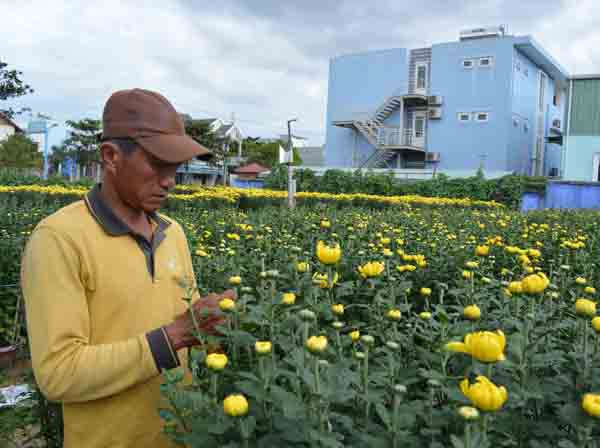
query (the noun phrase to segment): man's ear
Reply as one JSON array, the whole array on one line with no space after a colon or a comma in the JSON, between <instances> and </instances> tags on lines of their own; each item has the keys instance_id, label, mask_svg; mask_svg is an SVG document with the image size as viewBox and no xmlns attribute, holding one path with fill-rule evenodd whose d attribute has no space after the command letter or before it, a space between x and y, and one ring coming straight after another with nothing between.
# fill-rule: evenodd
<instances>
[{"instance_id":1,"label":"man's ear","mask_svg":"<svg viewBox=\"0 0 600 448\"><path fill-rule=\"evenodd\" d=\"M102 163L104 172L109 172L114 175L120 162L122 155L120 150L114 143L110 142L103 142L100 147L100 156Z\"/></svg>"}]
</instances>

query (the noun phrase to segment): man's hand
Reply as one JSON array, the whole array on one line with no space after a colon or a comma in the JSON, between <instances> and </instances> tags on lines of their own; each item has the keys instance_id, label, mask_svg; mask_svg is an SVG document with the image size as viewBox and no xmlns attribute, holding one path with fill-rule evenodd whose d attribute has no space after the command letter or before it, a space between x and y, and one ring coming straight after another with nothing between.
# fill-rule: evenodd
<instances>
[{"instance_id":1,"label":"man's hand","mask_svg":"<svg viewBox=\"0 0 600 448\"><path fill-rule=\"evenodd\" d=\"M216 294L212 293L199 299L192 305L192 309L200 330L203 334L216 334L215 327L225 323L226 318L219 308L219 301L226 298L236 299L235 291L228 290L221 294ZM189 311L186 311L175 319L172 323L164 327L174 350L176 350L198 344L198 340L193 335L195 328Z\"/></svg>"}]
</instances>

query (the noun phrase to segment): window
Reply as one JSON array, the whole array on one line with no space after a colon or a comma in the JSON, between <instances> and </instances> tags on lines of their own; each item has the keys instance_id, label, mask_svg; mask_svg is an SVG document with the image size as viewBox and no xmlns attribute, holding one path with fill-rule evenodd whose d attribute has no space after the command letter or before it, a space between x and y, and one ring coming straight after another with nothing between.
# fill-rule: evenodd
<instances>
[{"instance_id":1,"label":"window","mask_svg":"<svg viewBox=\"0 0 600 448\"><path fill-rule=\"evenodd\" d=\"M475 117L476 121L481 122L487 122L489 118L489 114L486 112L477 112L475 115Z\"/></svg>"},{"instance_id":2,"label":"window","mask_svg":"<svg viewBox=\"0 0 600 448\"><path fill-rule=\"evenodd\" d=\"M528 70L526 67L523 72L524 76L527 77L528 77Z\"/></svg>"},{"instance_id":3,"label":"window","mask_svg":"<svg viewBox=\"0 0 600 448\"><path fill-rule=\"evenodd\" d=\"M513 126L518 128L519 126L519 119L517 117L513 117Z\"/></svg>"},{"instance_id":4,"label":"window","mask_svg":"<svg viewBox=\"0 0 600 448\"><path fill-rule=\"evenodd\" d=\"M458 120L461 122L467 122L471 120L471 116L470 113L463 112L459 112L458 115Z\"/></svg>"},{"instance_id":5,"label":"window","mask_svg":"<svg viewBox=\"0 0 600 448\"><path fill-rule=\"evenodd\" d=\"M415 116L414 129L414 137L417 138L423 138L424 136L425 124L425 117L423 116Z\"/></svg>"},{"instance_id":6,"label":"window","mask_svg":"<svg viewBox=\"0 0 600 448\"><path fill-rule=\"evenodd\" d=\"M423 63L416 65L416 89L419 90L426 90L427 88L427 65Z\"/></svg>"},{"instance_id":7,"label":"window","mask_svg":"<svg viewBox=\"0 0 600 448\"><path fill-rule=\"evenodd\" d=\"M479 67L491 67L493 64L493 57L481 57L483 58L479 58Z\"/></svg>"},{"instance_id":8,"label":"window","mask_svg":"<svg viewBox=\"0 0 600 448\"><path fill-rule=\"evenodd\" d=\"M523 126L524 133L527 133L529 130L529 126L528 122L525 122Z\"/></svg>"},{"instance_id":9,"label":"window","mask_svg":"<svg viewBox=\"0 0 600 448\"><path fill-rule=\"evenodd\" d=\"M515 69L518 73L521 69L521 65L520 61L517 61L515 65Z\"/></svg>"},{"instance_id":10,"label":"window","mask_svg":"<svg viewBox=\"0 0 600 448\"><path fill-rule=\"evenodd\" d=\"M474 64L474 61L471 59L466 59L462 61L462 65L464 67L462 68L469 69L473 68Z\"/></svg>"}]
</instances>

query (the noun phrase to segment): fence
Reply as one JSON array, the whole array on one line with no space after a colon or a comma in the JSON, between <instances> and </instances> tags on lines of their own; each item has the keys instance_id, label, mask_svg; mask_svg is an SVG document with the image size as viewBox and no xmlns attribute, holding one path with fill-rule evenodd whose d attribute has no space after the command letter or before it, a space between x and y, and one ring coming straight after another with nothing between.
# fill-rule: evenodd
<instances>
[{"instance_id":1,"label":"fence","mask_svg":"<svg viewBox=\"0 0 600 448\"><path fill-rule=\"evenodd\" d=\"M596 182L553 181L549 181L546 186L545 192L527 192L523 194L522 198L521 211L527 211L545 209L600 209L600 183Z\"/></svg>"}]
</instances>

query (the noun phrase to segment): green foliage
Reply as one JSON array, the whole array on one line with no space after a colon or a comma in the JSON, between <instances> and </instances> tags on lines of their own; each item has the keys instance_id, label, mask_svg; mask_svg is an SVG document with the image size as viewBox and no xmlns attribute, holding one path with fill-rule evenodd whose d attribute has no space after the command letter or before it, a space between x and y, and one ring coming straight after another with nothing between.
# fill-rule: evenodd
<instances>
[{"instance_id":1,"label":"green foliage","mask_svg":"<svg viewBox=\"0 0 600 448\"><path fill-rule=\"evenodd\" d=\"M392 173L386 174L376 174L372 172L357 170L353 172L349 172L338 170L326 170L322 176L316 176L314 172L308 169L298 169L294 171L297 184L297 191L338 193L360 193L376 195L417 195L429 197L466 198L476 200L494 200L511 207L518 207L523 192L528 185L536 185L542 188L546 184L543 178L529 178L525 176L511 175L496 179L485 179L482 174L467 178L450 178L443 174L438 174L434 179L421 181L405 181L394 178ZM287 188L287 173L283 167L275 167L265 181L265 188L282 190ZM535 182L526 183L531 179Z\"/></svg>"},{"instance_id":2,"label":"green foliage","mask_svg":"<svg viewBox=\"0 0 600 448\"><path fill-rule=\"evenodd\" d=\"M262 143L254 138L248 138L243 141L242 152L243 156L246 157L248 162L255 162L269 168L274 168L279 167L279 145L283 146L285 144L280 141L269 143ZM302 165L302 160L296 147L294 150L294 160L293 165Z\"/></svg>"},{"instance_id":3,"label":"green foliage","mask_svg":"<svg viewBox=\"0 0 600 448\"><path fill-rule=\"evenodd\" d=\"M30 139L27 136L17 133L10 136L6 139L0 142L0 167L17 168L37 168L41 167L42 161L42 155L38 152L37 145Z\"/></svg>"},{"instance_id":4,"label":"green foliage","mask_svg":"<svg viewBox=\"0 0 600 448\"><path fill-rule=\"evenodd\" d=\"M0 59L0 101L4 101L25 95L33 92L33 89L21 79L22 72L14 69L8 69L8 64ZM0 108L0 112L4 113L10 117L15 113L12 109L4 109Z\"/></svg>"},{"instance_id":5,"label":"green foliage","mask_svg":"<svg viewBox=\"0 0 600 448\"><path fill-rule=\"evenodd\" d=\"M62 148L59 148L59 153L64 157L69 157L76 161L79 165L84 166L94 162L100 162L99 150L102 121L94 119L86 118L78 121L67 121L66 123L69 128L69 136L63 143Z\"/></svg>"}]
</instances>

